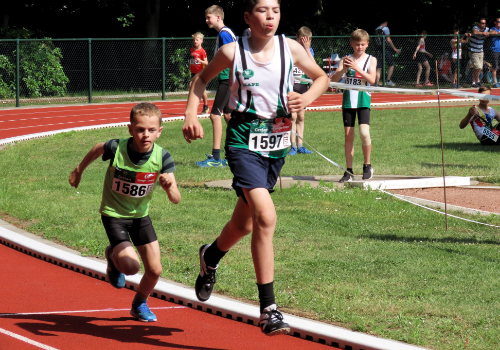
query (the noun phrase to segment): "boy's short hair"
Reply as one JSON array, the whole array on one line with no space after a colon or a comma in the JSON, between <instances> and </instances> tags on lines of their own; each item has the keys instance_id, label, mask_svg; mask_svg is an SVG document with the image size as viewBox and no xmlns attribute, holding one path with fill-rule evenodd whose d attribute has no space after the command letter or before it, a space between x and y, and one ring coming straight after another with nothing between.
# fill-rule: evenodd
<instances>
[{"instance_id":1,"label":"boy's short hair","mask_svg":"<svg viewBox=\"0 0 500 350\"><path fill-rule=\"evenodd\" d=\"M162 116L161 112L157 106L152 103L148 102L144 102L138 104L133 107L130 113L130 122L131 124L134 120L135 116L154 116L158 117L160 126L162 122Z\"/></svg>"},{"instance_id":2,"label":"boy's short hair","mask_svg":"<svg viewBox=\"0 0 500 350\"><path fill-rule=\"evenodd\" d=\"M490 91L491 94L491 88L488 86L482 86L478 89L478 93L481 93L485 91Z\"/></svg>"},{"instance_id":3,"label":"boy's short hair","mask_svg":"<svg viewBox=\"0 0 500 350\"><path fill-rule=\"evenodd\" d=\"M311 29L306 26L302 26L297 32L296 35L297 39L299 37L306 37L310 38L312 37L312 33Z\"/></svg>"},{"instance_id":4,"label":"boy's short hair","mask_svg":"<svg viewBox=\"0 0 500 350\"><path fill-rule=\"evenodd\" d=\"M204 38L204 34L201 33L201 32L197 32L193 34L192 33L192 38L196 38L198 37L202 39Z\"/></svg>"},{"instance_id":5,"label":"boy's short hair","mask_svg":"<svg viewBox=\"0 0 500 350\"><path fill-rule=\"evenodd\" d=\"M256 5L258 4L259 0L244 0L244 12L251 13ZM280 5L281 1L279 0L277 0L278 5Z\"/></svg>"},{"instance_id":6,"label":"boy's short hair","mask_svg":"<svg viewBox=\"0 0 500 350\"><path fill-rule=\"evenodd\" d=\"M205 16L212 14L218 16L220 16L221 19L224 20L224 12L221 6L217 5L212 5L205 10Z\"/></svg>"},{"instance_id":7,"label":"boy's short hair","mask_svg":"<svg viewBox=\"0 0 500 350\"><path fill-rule=\"evenodd\" d=\"M369 36L368 32L362 29L356 29L351 35L350 41L369 41L370 36Z\"/></svg>"}]
</instances>

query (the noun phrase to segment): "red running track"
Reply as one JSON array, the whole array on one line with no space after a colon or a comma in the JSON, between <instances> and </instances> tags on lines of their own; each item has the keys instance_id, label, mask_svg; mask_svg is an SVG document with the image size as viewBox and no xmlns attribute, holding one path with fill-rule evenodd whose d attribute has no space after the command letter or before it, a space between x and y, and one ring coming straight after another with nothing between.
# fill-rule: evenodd
<instances>
[{"instance_id":1,"label":"red running track","mask_svg":"<svg viewBox=\"0 0 500 350\"><path fill-rule=\"evenodd\" d=\"M150 298L148 304L158 317L158 321L153 323L144 323L134 320L129 313L131 301L135 292L126 289L120 290L115 289L106 282L69 270L22 253L0 244L0 278L2 282L0 324L0 349L32 350L37 349L102 349L113 350L142 349L182 349L205 350L226 349L249 350L267 348L274 349L307 350L336 349L332 347L290 336L267 337L256 327L154 298Z\"/></svg>"},{"instance_id":2,"label":"red running track","mask_svg":"<svg viewBox=\"0 0 500 350\"><path fill-rule=\"evenodd\" d=\"M0 110L0 140L13 137L43 132L97 125L128 122L129 114L135 103L120 103L118 104L99 104L73 105L58 107L14 108ZM374 93L372 97L372 103L389 103L415 101L437 101L437 96L421 95L409 95ZM179 100L177 101L160 101L155 103L163 113L164 118L183 116L187 101ZM342 94L325 94L316 100L310 107L339 106L342 102ZM458 98L450 95L441 95L442 100ZM201 104L198 112L201 113ZM209 101L210 106L214 101Z\"/></svg>"},{"instance_id":3,"label":"red running track","mask_svg":"<svg viewBox=\"0 0 500 350\"><path fill-rule=\"evenodd\" d=\"M105 349L111 350L142 349L235 349L239 350L268 348L297 350L334 348L328 346L289 336L265 337L257 327L234 321L151 297L149 305L158 317L158 322L147 324L136 321L128 314L134 292L129 290L116 290L107 283L40 260L0 244L0 280L3 285L0 294L1 307L0 320L0 349ZM78 127L128 122L128 115L134 103L75 105L59 107L18 108L0 110L0 140L18 136ZM373 103L435 100L435 96L414 95L374 94L372 98ZM186 101L162 101L157 103L165 118L183 116ZM323 95L310 107L340 105L342 95Z\"/></svg>"}]
</instances>

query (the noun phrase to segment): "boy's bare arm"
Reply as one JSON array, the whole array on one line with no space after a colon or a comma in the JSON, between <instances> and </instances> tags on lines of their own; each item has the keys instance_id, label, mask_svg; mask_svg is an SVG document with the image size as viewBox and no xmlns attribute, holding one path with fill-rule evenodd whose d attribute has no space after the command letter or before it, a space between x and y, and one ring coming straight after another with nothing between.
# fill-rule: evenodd
<instances>
[{"instance_id":1,"label":"boy's bare arm","mask_svg":"<svg viewBox=\"0 0 500 350\"><path fill-rule=\"evenodd\" d=\"M467 115L462 119L459 125L460 129L462 129L466 127L470 122L473 116L475 116L477 113L476 107L474 106L472 106L469 110Z\"/></svg>"},{"instance_id":2,"label":"boy's bare arm","mask_svg":"<svg viewBox=\"0 0 500 350\"><path fill-rule=\"evenodd\" d=\"M309 58L316 63L316 62L312 54L310 49L311 47L311 38L307 37L301 37L301 44L304 48Z\"/></svg>"},{"instance_id":3,"label":"boy's bare arm","mask_svg":"<svg viewBox=\"0 0 500 350\"><path fill-rule=\"evenodd\" d=\"M83 171L94 161L101 156L104 152L104 143L98 143L91 149L76 168L71 173L69 177L69 182L72 187L78 188L79 183L80 183Z\"/></svg>"},{"instance_id":4,"label":"boy's bare arm","mask_svg":"<svg viewBox=\"0 0 500 350\"><path fill-rule=\"evenodd\" d=\"M323 70L316 64L310 64L310 59L301 45L295 41L287 38L287 41L293 58L294 64L313 80L313 83L309 89L303 95L293 92L288 92L288 105L290 112L297 112L305 108L325 92L329 85L329 79Z\"/></svg>"},{"instance_id":5,"label":"boy's bare arm","mask_svg":"<svg viewBox=\"0 0 500 350\"><path fill-rule=\"evenodd\" d=\"M331 81L336 82L340 81L342 77L345 73L347 71L347 67L344 66L344 57L339 63L339 65L337 69L333 75L331 77Z\"/></svg>"},{"instance_id":6,"label":"boy's bare arm","mask_svg":"<svg viewBox=\"0 0 500 350\"><path fill-rule=\"evenodd\" d=\"M219 73L223 70L231 67L233 56L234 58L235 47L235 43L230 43L223 46L219 49L211 62L198 74L194 76L188 97L187 106L185 112L185 120L183 126L183 132L185 140L189 143L198 138L203 138L204 133L202 127L197 118L197 108L207 85Z\"/></svg>"},{"instance_id":7,"label":"boy's bare arm","mask_svg":"<svg viewBox=\"0 0 500 350\"><path fill-rule=\"evenodd\" d=\"M162 175L161 173L159 180L160 184L165 191L166 191L170 201L174 204L178 204L181 200L181 195L176 182L175 177L173 173L163 173Z\"/></svg>"},{"instance_id":8,"label":"boy's bare arm","mask_svg":"<svg viewBox=\"0 0 500 350\"><path fill-rule=\"evenodd\" d=\"M208 63L208 58L203 59L205 60L199 59L198 60L199 62L204 65L207 66L209 62Z\"/></svg>"}]
</instances>

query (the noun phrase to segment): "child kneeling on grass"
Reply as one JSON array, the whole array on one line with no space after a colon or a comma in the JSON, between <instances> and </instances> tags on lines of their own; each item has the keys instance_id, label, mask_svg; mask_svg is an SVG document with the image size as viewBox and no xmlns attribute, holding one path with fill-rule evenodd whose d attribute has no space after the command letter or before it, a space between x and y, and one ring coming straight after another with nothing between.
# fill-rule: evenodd
<instances>
[{"instance_id":1,"label":"child kneeling on grass","mask_svg":"<svg viewBox=\"0 0 500 350\"><path fill-rule=\"evenodd\" d=\"M251 248L260 300L260 328L265 335L288 333L290 328L277 308L274 293L274 262L273 239L277 218L274 204L270 196L282 167L290 141L291 124L290 114L306 107L322 94L328 88L328 78L318 65L312 63L303 47L298 42L275 35L280 19L280 0L244 0L244 20L249 25L252 35L222 46L209 64L195 79L190 90L183 128L184 137L188 142L203 137L203 130L197 118L196 110L206 85L223 69L230 68L230 106L233 110L226 132L226 157L233 175L233 186L239 198L230 221L226 224L218 238L211 244L203 244L199 250L200 264L200 273L196 281L195 290L198 300L205 301L210 298L215 282L215 275L220 259L245 236L252 232ZM293 92L293 75L292 68L294 64L306 73L314 82L303 95Z\"/></svg>"},{"instance_id":2,"label":"child kneeling on grass","mask_svg":"<svg viewBox=\"0 0 500 350\"><path fill-rule=\"evenodd\" d=\"M69 184L77 189L81 180L83 171L95 160L101 156L104 162L109 160L109 166L106 173L100 210L102 221L110 243L105 252L108 264L107 273L111 286L122 289L125 285L125 275L135 275L140 270L140 262L131 242L137 249L144 264L145 270L132 304L130 314L140 321L153 322L158 320L148 307L147 300L159 279L162 270L158 240L148 213L153 188L158 177L161 186L167 193L169 200L176 205L182 199L173 172L175 168L171 155L154 143L162 131L160 110L153 103L141 103L133 107L130 116L129 134L133 137L121 139L113 139L106 142L96 144L87 154L69 177Z\"/></svg>"}]
</instances>

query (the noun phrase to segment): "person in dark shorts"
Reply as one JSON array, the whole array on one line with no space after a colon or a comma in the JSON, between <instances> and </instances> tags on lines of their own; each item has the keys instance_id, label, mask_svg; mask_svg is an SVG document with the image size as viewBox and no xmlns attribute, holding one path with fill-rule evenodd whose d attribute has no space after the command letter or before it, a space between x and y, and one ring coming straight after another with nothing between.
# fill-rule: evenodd
<instances>
[{"instance_id":1,"label":"person in dark shorts","mask_svg":"<svg viewBox=\"0 0 500 350\"><path fill-rule=\"evenodd\" d=\"M383 51L384 53L384 48L383 46L385 41L385 62L388 67L387 71L386 84L388 86L397 86L391 79L394 69L394 54L399 54L402 50L397 49L389 35L390 35L390 31L388 27L388 21L383 21L375 30L375 35L383 35L383 37L374 39L375 52L375 56L377 60L376 79L375 86L380 85L380 77L384 62Z\"/></svg>"},{"instance_id":2,"label":"person in dark shorts","mask_svg":"<svg viewBox=\"0 0 500 350\"><path fill-rule=\"evenodd\" d=\"M266 335L289 333L290 328L278 310L274 293L274 261L273 238L277 222L276 210L271 196L290 144L291 121L290 113L303 109L326 91L329 84L328 78L318 65L313 64L302 46L294 40L275 35L281 15L279 0L244 0L244 19L251 29L251 37L241 37L237 42L224 45L205 69L196 77L189 94L182 134L187 142L203 137L203 129L197 118L196 109L206 84L224 69L231 68L230 85L230 106L233 110L226 132L225 150L229 166L233 174L233 186L238 197L232 217L212 244L204 244L199 248L200 271L195 284L195 292L198 299L204 302L210 298L215 282L215 275L220 261L227 252L245 236L252 233L252 254L257 282L260 308L260 329ZM293 63L314 81L306 93L299 94L292 91L293 77L292 67Z\"/></svg>"},{"instance_id":3,"label":"person in dark shorts","mask_svg":"<svg viewBox=\"0 0 500 350\"><path fill-rule=\"evenodd\" d=\"M219 83L216 94L210 114L213 130L213 148L211 154L206 154L207 158L202 161L196 162L196 165L203 167L222 167L227 166L227 161L221 158L222 126L221 116L224 115L225 122L227 123L231 116L231 110L228 105L229 97L229 70L221 71L217 78ZM217 30L218 34L216 42L215 52L228 43L234 42L236 38L234 34L224 23L224 10L218 5L213 5L205 10L205 19L208 27Z\"/></svg>"},{"instance_id":4,"label":"person in dark shorts","mask_svg":"<svg viewBox=\"0 0 500 350\"><path fill-rule=\"evenodd\" d=\"M148 308L147 301L149 294L153 291L162 271L159 245L155 232L148 214L152 191L158 178L161 186L166 192L170 201L176 205L181 199L174 174L175 166L170 154L154 143L162 131L160 110L153 103L141 103L133 107L130 116L129 134L133 137L121 139L112 139L105 143L98 143L92 148L69 176L69 182L71 186L78 188L84 171L93 161L102 156L103 161L109 161L109 166L106 173L100 210L102 221L110 243L104 252L108 263L107 274L110 284L117 289L125 287L125 275L133 275L139 272L141 263L134 249L134 245L144 265L144 273L132 303L130 314L140 321L153 322L157 320L155 314Z\"/></svg>"},{"instance_id":5,"label":"person in dark shorts","mask_svg":"<svg viewBox=\"0 0 500 350\"><path fill-rule=\"evenodd\" d=\"M416 82L416 87L422 87L422 84L420 84L420 77L424 66L426 68L425 77L425 81L424 86L431 86L435 85L429 81L430 69L430 65L427 58L428 57L432 58L434 56L426 50L425 47L425 40L427 33L424 29L421 33L422 36L419 39L417 46L413 55L413 59L416 60L418 69L417 73Z\"/></svg>"},{"instance_id":6,"label":"person in dark shorts","mask_svg":"<svg viewBox=\"0 0 500 350\"><path fill-rule=\"evenodd\" d=\"M292 113L292 123L291 146L288 155L292 156L298 153L301 154L312 154L313 152L307 149L303 144L305 117L305 111L303 110L296 113ZM296 32L296 41L302 45L313 63L316 64L314 60L314 52L311 46L312 31L307 27L303 26ZM300 94L306 93L309 87L309 83L301 81L300 78L309 79L298 67L294 66L293 69L294 80L293 91ZM293 131L297 133L298 137L297 137Z\"/></svg>"}]
</instances>

